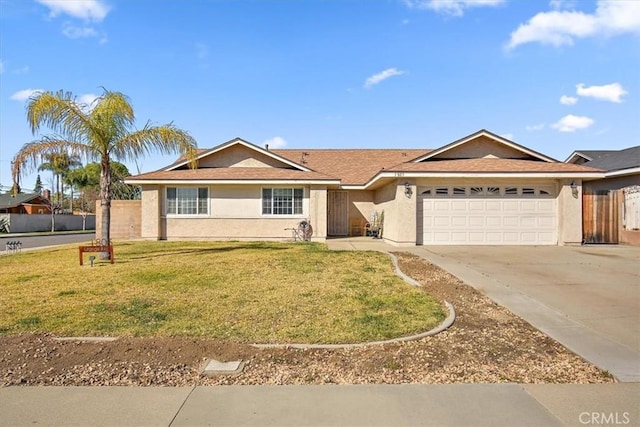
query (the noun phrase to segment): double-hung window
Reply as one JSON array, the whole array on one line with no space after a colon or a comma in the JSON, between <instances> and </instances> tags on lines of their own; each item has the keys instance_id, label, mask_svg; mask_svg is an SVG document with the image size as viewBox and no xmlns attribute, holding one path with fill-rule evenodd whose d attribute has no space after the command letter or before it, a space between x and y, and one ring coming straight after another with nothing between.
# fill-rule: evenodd
<instances>
[{"instance_id":1,"label":"double-hung window","mask_svg":"<svg viewBox=\"0 0 640 427\"><path fill-rule=\"evenodd\" d=\"M262 188L262 215L303 215L303 208L304 188Z\"/></svg>"},{"instance_id":2,"label":"double-hung window","mask_svg":"<svg viewBox=\"0 0 640 427\"><path fill-rule=\"evenodd\" d=\"M209 211L208 206L208 187L167 187L167 208L166 210L167 214L180 215L208 215Z\"/></svg>"}]
</instances>

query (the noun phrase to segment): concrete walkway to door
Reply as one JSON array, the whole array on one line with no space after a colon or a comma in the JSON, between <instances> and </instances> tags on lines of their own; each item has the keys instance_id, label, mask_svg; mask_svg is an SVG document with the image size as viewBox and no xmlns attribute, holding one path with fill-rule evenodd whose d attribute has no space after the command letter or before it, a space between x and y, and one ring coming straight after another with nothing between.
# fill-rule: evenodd
<instances>
[{"instance_id":1,"label":"concrete walkway to door","mask_svg":"<svg viewBox=\"0 0 640 427\"><path fill-rule=\"evenodd\" d=\"M448 271L527 321L540 330L599 367L608 371L620 381L640 383L640 247L623 246L434 246L398 248L370 239L328 240L330 249L355 249L411 252Z\"/></svg>"}]
</instances>

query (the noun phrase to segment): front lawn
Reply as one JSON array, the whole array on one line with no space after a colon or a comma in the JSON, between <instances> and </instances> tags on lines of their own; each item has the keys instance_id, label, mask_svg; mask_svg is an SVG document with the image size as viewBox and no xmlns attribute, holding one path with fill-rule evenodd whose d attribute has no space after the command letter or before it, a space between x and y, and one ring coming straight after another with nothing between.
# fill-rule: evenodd
<instances>
[{"instance_id":1,"label":"front lawn","mask_svg":"<svg viewBox=\"0 0 640 427\"><path fill-rule=\"evenodd\" d=\"M25 332L48 332L63 336L171 336L227 338L243 342L275 343L342 343L381 340L429 330L445 318L443 306L422 290L411 287L395 276L391 262L386 255L375 252L329 252L324 245L250 242L128 242L115 245L115 265L100 260L91 268L85 254L85 266L79 266L77 245L0 256L0 334L7 335Z\"/></svg>"}]
</instances>

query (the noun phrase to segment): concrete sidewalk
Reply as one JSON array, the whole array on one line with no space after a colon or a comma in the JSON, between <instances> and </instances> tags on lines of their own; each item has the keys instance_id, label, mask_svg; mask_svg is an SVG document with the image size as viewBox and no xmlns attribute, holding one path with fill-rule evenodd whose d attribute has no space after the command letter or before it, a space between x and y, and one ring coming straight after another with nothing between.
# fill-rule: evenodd
<instances>
[{"instance_id":1,"label":"concrete sidewalk","mask_svg":"<svg viewBox=\"0 0 640 427\"><path fill-rule=\"evenodd\" d=\"M419 246L404 248L393 247L379 240L358 238L328 240L330 249L357 250L406 251L417 255L449 272L486 295L569 349L624 382L640 382L640 248L624 246L592 246L578 247L564 246Z\"/></svg>"},{"instance_id":2,"label":"concrete sidewalk","mask_svg":"<svg viewBox=\"0 0 640 427\"><path fill-rule=\"evenodd\" d=\"M555 385L481 384L454 384L448 385L258 386L232 386L172 388L158 387L16 387L0 388L0 426L205 426L371 426L529 426L640 425L640 384Z\"/></svg>"}]
</instances>

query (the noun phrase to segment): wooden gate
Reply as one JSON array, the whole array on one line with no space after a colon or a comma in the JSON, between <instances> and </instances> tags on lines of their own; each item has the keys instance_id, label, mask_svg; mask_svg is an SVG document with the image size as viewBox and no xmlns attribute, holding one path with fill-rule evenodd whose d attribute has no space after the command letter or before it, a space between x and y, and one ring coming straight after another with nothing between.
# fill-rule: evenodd
<instances>
[{"instance_id":1,"label":"wooden gate","mask_svg":"<svg viewBox=\"0 0 640 427\"><path fill-rule=\"evenodd\" d=\"M583 243L591 243L614 244L619 243L618 232L619 234L619 202L620 192L615 190L595 190L585 189L583 195Z\"/></svg>"}]
</instances>

